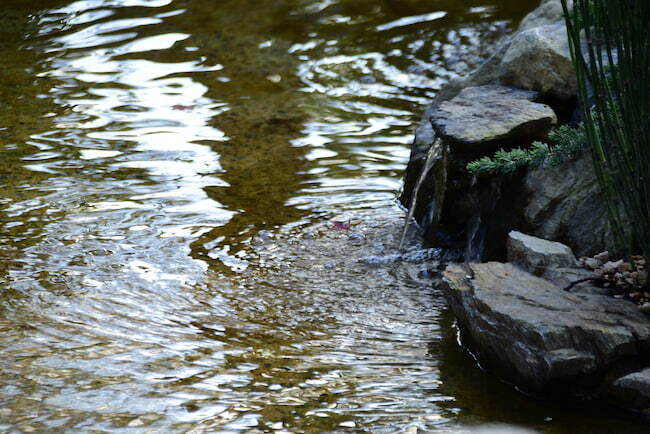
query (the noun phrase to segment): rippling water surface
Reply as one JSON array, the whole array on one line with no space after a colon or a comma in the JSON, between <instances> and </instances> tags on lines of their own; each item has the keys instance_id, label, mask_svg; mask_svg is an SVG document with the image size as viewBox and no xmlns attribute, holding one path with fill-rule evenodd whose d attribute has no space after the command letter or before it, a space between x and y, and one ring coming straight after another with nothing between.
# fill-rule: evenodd
<instances>
[{"instance_id":1,"label":"rippling water surface","mask_svg":"<svg viewBox=\"0 0 650 434\"><path fill-rule=\"evenodd\" d=\"M532 401L489 379L456 344L452 322L430 280L436 269L436 252L413 247L403 255L395 250L403 212L394 205L414 126L423 107L446 80L473 67L492 40L510 31L535 2L514 0L322 0L49 0L31 1L5 0L0 15L0 241L0 430L11 432L372 432L461 431L475 423L506 422L554 433L620 427L619 417Z\"/></svg>"}]
</instances>

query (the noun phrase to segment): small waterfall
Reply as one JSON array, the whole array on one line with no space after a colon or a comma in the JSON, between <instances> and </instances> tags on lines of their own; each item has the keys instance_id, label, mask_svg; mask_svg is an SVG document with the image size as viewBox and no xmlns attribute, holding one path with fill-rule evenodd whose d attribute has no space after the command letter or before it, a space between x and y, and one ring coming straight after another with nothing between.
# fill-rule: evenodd
<instances>
[{"instance_id":1,"label":"small waterfall","mask_svg":"<svg viewBox=\"0 0 650 434\"><path fill-rule=\"evenodd\" d=\"M468 224L468 229L464 255L465 262L479 262L484 250L484 235L482 225L482 218L480 214L477 214Z\"/></svg>"},{"instance_id":2,"label":"small waterfall","mask_svg":"<svg viewBox=\"0 0 650 434\"><path fill-rule=\"evenodd\" d=\"M406 219L404 225L399 245L398 250L403 251L404 244L408 230L416 209L417 204L417 200L421 186L426 178L427 175L431 169L442 157L442 152L443 148L441 145L441 139L437 137L429 149L427 157L411 196Z\"/></svg>"},{"instance_id":3,"label":"small waterfall","mask_svg":"<svg viewBox=\"0 0 650 434\"><path fill-rule=\"evenodd\" d=\"M465 262L474 262L481 261L485 250L486 227L485 223L494 211L501 196L501 181L497 179L492 180L487 189L477 188L477 176L473 175L470 185L470 193L468 198L472 209L474 210L474 214L467 224L467 233L464 256Z\"/></svg>"},{"instance_id":4,"label":"small waterfall","mask_svg":"<svg viewBox=\"0 0 650 434\"><path fill-rule=\"evenodd\" d=\"M464 256L465 262L473 262L480 261L484 246L484 238L481 230L482 222L482 213L479 194L476 190L477 179L478 181L477 175L473 175L470 184L470 193L468 198L471 208L476 211L468 223Z\"/></svg>"}]
</instances>

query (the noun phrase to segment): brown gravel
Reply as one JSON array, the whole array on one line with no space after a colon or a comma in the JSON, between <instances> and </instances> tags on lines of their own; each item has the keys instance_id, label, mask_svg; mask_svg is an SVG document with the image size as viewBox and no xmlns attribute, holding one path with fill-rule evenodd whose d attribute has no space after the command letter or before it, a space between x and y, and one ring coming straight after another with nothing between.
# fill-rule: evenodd
<instances>
[{"instance_id":1,"label":"brown gravel","mask_svg":"<svg viewBox=\"0 0 650 434\"><path fill-rule=\"evenodd\" d=\"M615 293L614 297L628 299L638 304L641 309L650 313L650 289L646 286L647 282L647 277L646 259L642 256L635 255L631 257L629 262L622 259L613 260L610 256L609 252L605 251L592 257L584 257L580 258L580 262L583 267L593 272L596 277L606 279L610 282L604 284L613 289Z\"/></svg>"}]
</instances>

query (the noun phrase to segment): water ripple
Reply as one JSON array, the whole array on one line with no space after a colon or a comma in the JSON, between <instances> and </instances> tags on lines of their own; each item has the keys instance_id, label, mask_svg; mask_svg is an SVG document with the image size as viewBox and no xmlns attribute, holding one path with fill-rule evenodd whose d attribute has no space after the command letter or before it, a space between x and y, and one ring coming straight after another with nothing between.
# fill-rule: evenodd
<instances>
[{"instance_id":1,"label":"water ripple","mask_svg":"<svg viewBox=\"0 0 650 434\"><path fill-rule=\"evenodd\" d=\"M418 114L444 82L470 68L485 53L485 43L512 29L512 24L534 3L509 0L494 3L414 0L387 2L352 1L60 0L50 10L35 0L27 0L5 7L0 23L7 28L0 51L7 59L0 87L12 109L0 113L0 328L0 432L370 432L461 431L465 424L499 419L541 428L548 413L567 419L566 410L546 409L487 379L457 347L451 321L429 278L437 272L438 251L413 247L404 253L396 250L403 212L394 203Z\"/></svg>"}]
</instances>

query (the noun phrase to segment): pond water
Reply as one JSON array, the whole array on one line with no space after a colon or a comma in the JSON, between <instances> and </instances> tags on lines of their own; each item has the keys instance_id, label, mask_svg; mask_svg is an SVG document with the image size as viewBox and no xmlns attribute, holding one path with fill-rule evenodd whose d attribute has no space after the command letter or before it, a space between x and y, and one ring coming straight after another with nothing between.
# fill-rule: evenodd
<instances>
[{"instance_id":1,"label":"pond water","mask_svg":"<svg viewBox=\"0 0 650 434\"><path fill-rule=\"evenodd\" d=\"M395 204L414 126L423 108L446 80L471 68L489 49L491 41L511 31L536 2L516 0L221 0L4 0L0 15L0 102L0 432L466 432L477 425L495 422L514 424L542 432L645 432L642 421L592 408L578 408L526 398L484 374L457 344L453 321L433 284L438 251L419 248L416 238L404 255L396 250L404 212Z\"/></svg>"}]
</instances>

